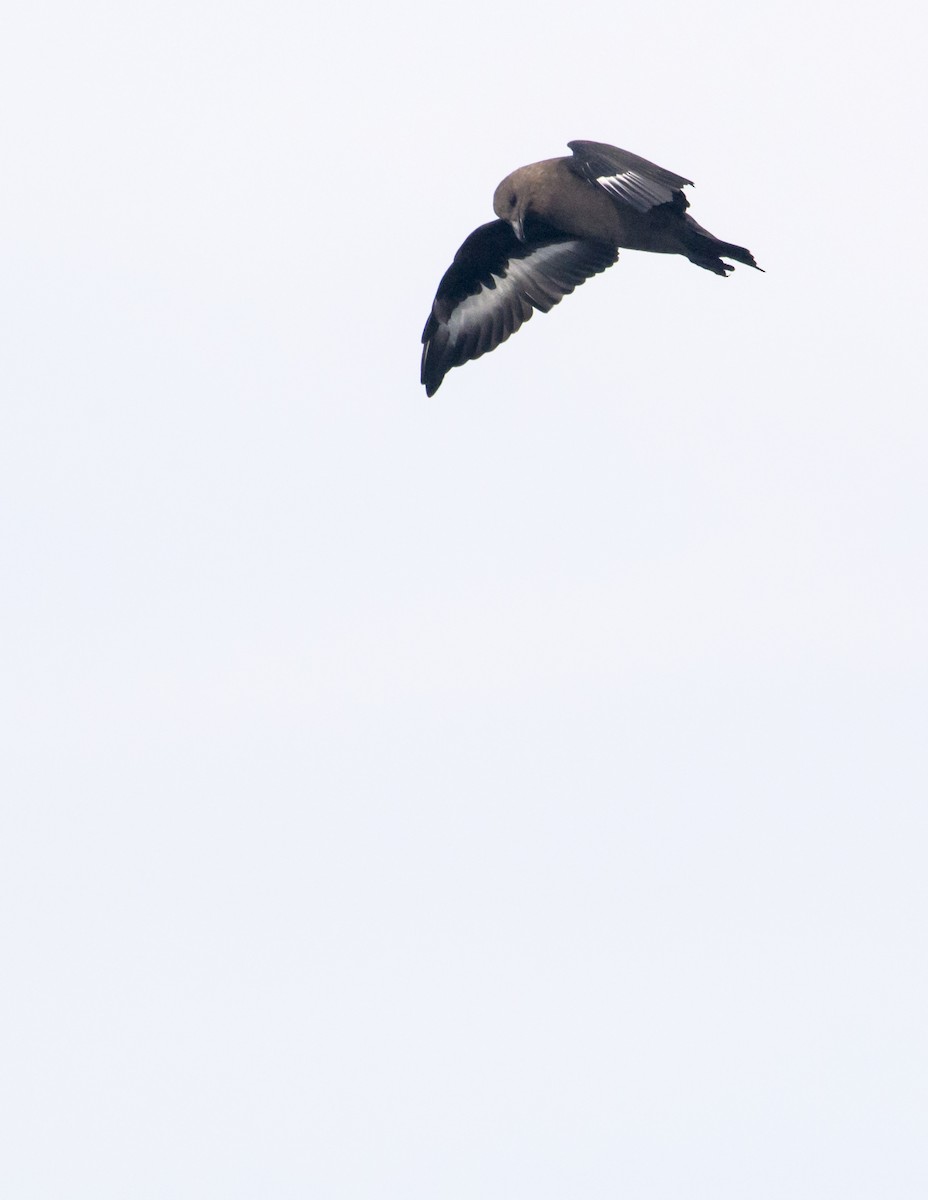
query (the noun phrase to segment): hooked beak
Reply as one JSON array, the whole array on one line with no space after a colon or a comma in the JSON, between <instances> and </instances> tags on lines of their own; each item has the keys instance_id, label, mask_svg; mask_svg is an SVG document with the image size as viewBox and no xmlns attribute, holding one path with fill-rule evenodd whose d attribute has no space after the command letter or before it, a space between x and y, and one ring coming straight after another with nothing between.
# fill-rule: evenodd
<instances>
[{"instance_id":1,"label":"hooked beak","mask_svg":"<svg viewBox=\"0 0 928 1200\"><path fill-rule=\"evenodd\" d=\"M524 218L521 216L517 216L510 221L511 226L516 236L520 242L525 242L524 227Z\"/></svg>"}]
</instances>

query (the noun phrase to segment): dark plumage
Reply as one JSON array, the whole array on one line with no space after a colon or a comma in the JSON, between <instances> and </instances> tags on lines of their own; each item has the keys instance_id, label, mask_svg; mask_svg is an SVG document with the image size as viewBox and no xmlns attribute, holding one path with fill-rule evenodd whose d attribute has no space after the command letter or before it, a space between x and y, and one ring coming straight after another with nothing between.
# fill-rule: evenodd
<instances>
[{"instance_id":1,"label":"dark plumage","mask_svg":"<svg viewBox=\"0 0 928 1200\"><path fill-rule=\"evenodd\" d=\"M500 183L493 198L497 219L476 229L464 242L441 281L422 335L421 381L431 397L449 370L494 349L529 319L536 308L546 312L586 280L616 262L619 248L681 254L697 265L725 277L733 268L723 257L757 268L749 250L716 238L687 215L688 201L681 189L692 182L617 147L595 142L571 141L572 157L546 160L516 170Z\"/></svg>"}]
</instances>

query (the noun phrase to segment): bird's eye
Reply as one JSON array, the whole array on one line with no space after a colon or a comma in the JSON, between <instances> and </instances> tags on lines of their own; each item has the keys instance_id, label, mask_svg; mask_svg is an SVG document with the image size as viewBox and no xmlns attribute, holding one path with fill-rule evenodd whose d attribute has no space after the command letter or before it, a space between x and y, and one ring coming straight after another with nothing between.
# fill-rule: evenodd
<instances>
[{"instance_id":1,"label":"bird's eye","mask_svg":"<svg viewBox=\"0 0 928 1200\"><path fill-rule=\"evenodd\" d=\"M516 194L511 194L509 198L509 203L510 207L515 207L517 202Z\"/></svg>"}]
</instances>

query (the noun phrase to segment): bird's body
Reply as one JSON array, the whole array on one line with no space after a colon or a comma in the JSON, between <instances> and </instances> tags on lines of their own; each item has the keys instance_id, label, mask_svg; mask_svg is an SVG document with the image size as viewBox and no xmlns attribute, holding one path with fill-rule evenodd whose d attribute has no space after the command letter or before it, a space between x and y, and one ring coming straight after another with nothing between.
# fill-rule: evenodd
<instances>
[{"instance_id":1,"label":"bird's body","mask_svg":"<svg viewBox=\"0 0 928 1200\"><path fill-rule=\"evenodd\" d=\"M440 284L424 332L421 377L429 395L434 394L448 370L495 348L530 318L535 307L545 312L582 282L616 262L619 248L684 255L697 265L724 276L734 268L722 256L756 267L752 254L743 247L721 241L697 224L687 213L688 202L681 188L692 182L619 148L595 142L571 141L572 156L546 160L517 169L500 183L493 197L497 220L479 228L465 241Z\"/></svg>"},{"instance_id":2,"label":"bird's body","mask_svg":"<svg viewBox=\"0 0 928 1200\"><path fill-rule=\"evenodd\" d=\"M571 159L555 158L520 168L501 182L494 196L494 210L503 220L511 220L514 207L509 198L530 196L533 210L543 215L547 222L562 231L582 238L590 238L613 242L617 247L648 251L664 249L656 243L653 217L638 212L629 205L620 206L603 188L591 185L574 174L568 165Z\"/></svg>"}]
</instances>

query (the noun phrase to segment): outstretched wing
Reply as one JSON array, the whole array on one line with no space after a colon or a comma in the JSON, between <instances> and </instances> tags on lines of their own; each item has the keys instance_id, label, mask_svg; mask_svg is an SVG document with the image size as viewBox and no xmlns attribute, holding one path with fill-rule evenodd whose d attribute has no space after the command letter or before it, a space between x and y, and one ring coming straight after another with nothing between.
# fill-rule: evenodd
<instances>
[{"instance_id":1,"label":"outstretched wing","mask_svg":"<svg viewBox=\"0 0 928 1200\"><path fill-rule=\"evenodd\" d=\"M509 338L537 309L546 312L587 279L615 263L619 250L610 243L574 238L537 223L528 225L526 242L519 241L508 221L495 220L478 228L465 240L441 281L422 335L421 379L429 396L434 395L448 370L487 353Z\"/></svg>"},{"instance_id":2,"label":"outstretched wing","mask_svg":"<svg viewBox=\"0 0 928 1200\"><path fill-rule=\"evenodd\" d=\"M682 211L689 205L681 189L692 181L664 169L638 156L607 144L588 141L572 141L567 144L574 154L567 164L574 173L601 187L612 196L627 203L642 214L658 205L673 202Z\"/></svg>"}]
</instances>

